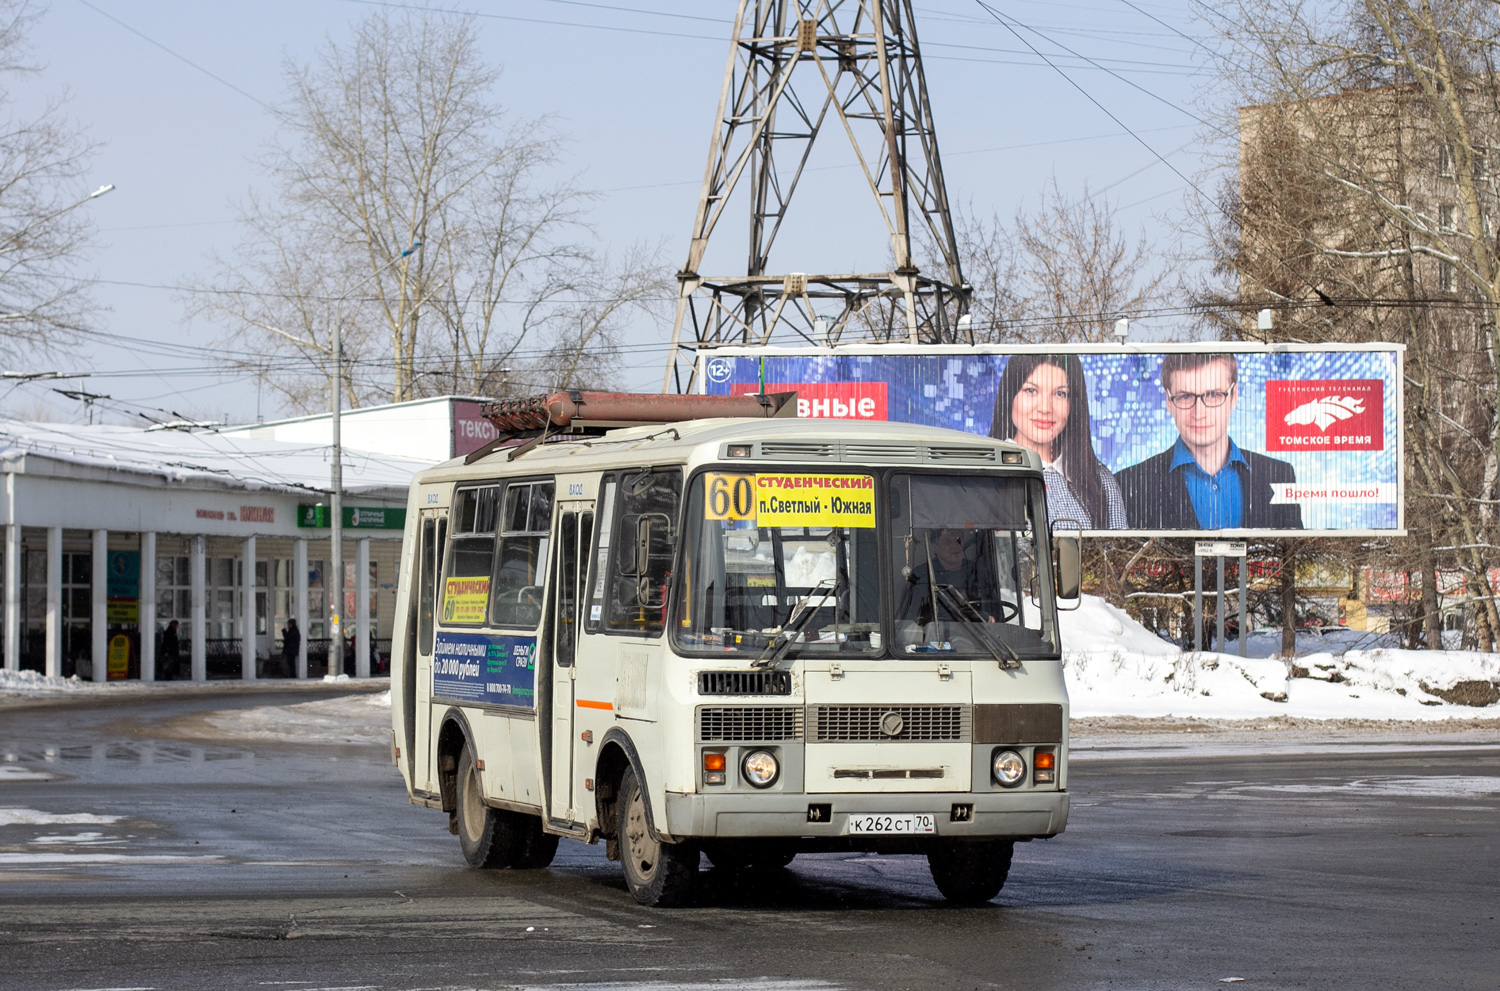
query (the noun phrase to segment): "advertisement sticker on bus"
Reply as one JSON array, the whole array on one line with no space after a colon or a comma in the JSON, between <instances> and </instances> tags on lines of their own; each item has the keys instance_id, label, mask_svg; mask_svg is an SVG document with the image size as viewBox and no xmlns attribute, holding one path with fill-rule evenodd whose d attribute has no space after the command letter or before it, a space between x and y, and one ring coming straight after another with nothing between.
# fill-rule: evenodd
<instances>
[{"instance_id":1,"label":"advertisement sticker on bus","mask_svg":"<svg viewBox=\"0 0 1500 991\"><path fill-rule=\"evenodd\" d=\"M449 577L445 583L442 617L443 623L468 624L478 624L484 621L488 606L490 580L488 576L472 577Z\"/></svg>"},{"instance_id":2,"label":"advertisement sticker on bus","mask_svg":"<svg viewBox=\"0 0 1500 991\"><path fill-rule=\"evenodd\" d=\"M517 706L534 708L535 637L438 632L434 649L432 691L434 696L464 702Z\"/></svg>"}]
</instances>

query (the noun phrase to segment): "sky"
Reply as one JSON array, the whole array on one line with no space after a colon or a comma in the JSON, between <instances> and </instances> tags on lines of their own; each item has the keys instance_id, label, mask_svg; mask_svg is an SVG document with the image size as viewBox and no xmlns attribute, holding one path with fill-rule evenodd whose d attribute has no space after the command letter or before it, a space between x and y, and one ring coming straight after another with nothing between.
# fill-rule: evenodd
<instances>
[{"instance_id":1,"label":"sky","mask_svg":"<svg viewBox=\"0 0 1500 991\"><path fill-rule=\"evenodd\" d=\"M211 255L231 257L242 236L236 209L252 191L271 192L256 163L278 127L267 107L282 100L284 61L307 62L327 40L347 41L352 24L391 4L368 0L272 0L235 4L158 0L54 0L30 37L42 72L13 84L18 115L66 92L70 116L100 148L78 195L110 182L117 188L83 207L98 226L97 243L81 270L96 277L97 335L75 350L27 357L14 370L91 374L64 386L99 394L93 417L119 423L171 417L243 423L283 415L272 393L218 369L213 356L227 328L187 314L185 287L212 272ZM1105 195L1126 232L1167 246L1190 185L1225 147L1191 113L1208 82L1194 38L1204 36L1196 2L993 0L992 7L1056 65L1048 65L977 0L921 0L914 8L950 202L981 217L1035 207L1053 177L1063 193ZM618 254L637 242L658 247L674 269L683 263L708 152L736 4L731 0L440 0L430 6L475 17L487 57L504 70L495 96L519 118L547 117L563 141L558 173L597 193L588 212L600 250ZM882 268L888 245L842 134L826 128L771 261L772 270L814 272ZM638 392L660 389L671 318L631 325L618 386ZM83 405L50 390L58 383L32 383L0 392L0 415L82 421ZM706 271L743 271L745 199L738 195L712 240ZM1158 337L1169 329L1146 320L1132 334ZM1112 74L1066 53L1062 46L1093 59Z\"/></svg>"}]
</instances>

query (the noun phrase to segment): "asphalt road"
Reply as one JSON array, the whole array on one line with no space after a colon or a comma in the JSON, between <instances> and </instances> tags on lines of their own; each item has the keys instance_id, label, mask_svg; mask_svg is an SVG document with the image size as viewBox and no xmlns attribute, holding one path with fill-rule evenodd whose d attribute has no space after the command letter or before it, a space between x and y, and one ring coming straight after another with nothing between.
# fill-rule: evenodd
<instances>
[{"instance_id":1,"label":"asphalt road","mask_svg":"<svg viewBox=\"0 0 1500 991\"><path fill-rule=\"evenodd\" d=\"M162 736L169 719L196 711L289 700L235 694L0 710L0 989L391 989L615 987L625 989L750 988L758 991L899 988L1207 989L1235 977L1251 988L1500 988L1500 746L1407 752L1075 762L1072 771L1073 814L1065 835L1019 846L1008 886L991 905L974 910L945 907L919 858L804 854L787 870L734 876L710 872L703 905L668 912L636 906L602 849L565 840L550 871L485 873L465 868L443 814L409 806L383 747L194 742Z\"/></svg>"}]
</instances>

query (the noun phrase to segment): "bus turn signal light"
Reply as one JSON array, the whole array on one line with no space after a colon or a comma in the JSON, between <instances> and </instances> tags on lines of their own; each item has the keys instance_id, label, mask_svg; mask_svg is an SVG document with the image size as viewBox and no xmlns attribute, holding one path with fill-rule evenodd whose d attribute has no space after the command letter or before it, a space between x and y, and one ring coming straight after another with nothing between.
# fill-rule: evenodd
<instances>
[{"instance_id":1,"label":"bus turn signal light","mask_svg":"<svg viewBox=\"0 0 1500 991\"><path fill-rule=\"evenodd\" d=\"M726 781L726 755L722 753L703 753L704 784L709 785L723 785Z\"/></svg>"},{"instance_id":2,"label":"bus turn signal light","mask_svg":"<svg viewBox=\"0 0 1500 991\"><path fill-rule=\"evenodd\" d=\"M1056 782L1055 757L1054 752L1038 750L1033 757L1034 781L1039 784L1047 784Z\"/></svg>"}]
</instances>

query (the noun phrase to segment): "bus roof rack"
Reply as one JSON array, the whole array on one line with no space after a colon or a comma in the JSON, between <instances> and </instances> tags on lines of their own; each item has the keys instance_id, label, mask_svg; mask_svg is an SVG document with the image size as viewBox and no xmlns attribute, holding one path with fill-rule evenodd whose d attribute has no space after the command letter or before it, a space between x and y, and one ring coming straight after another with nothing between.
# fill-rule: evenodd
<instances>
[{"instance_id":1,"label":"bus roof rack","mask_svg":"<svg viewBox=\"0 0 1500 991\"><path fill-rule=\"evenodd\" d=\"M511 453L512 460L552 435L600 435L612 429L714 418L764 418L796 416L796 392L762 393L728 396L616 393L568 390L513 400L503 400L482 404L481 413L501 433L495 440L464 458L470 464L519 438L531 438L531 442Z\"/></svg>"}]
</instances>

